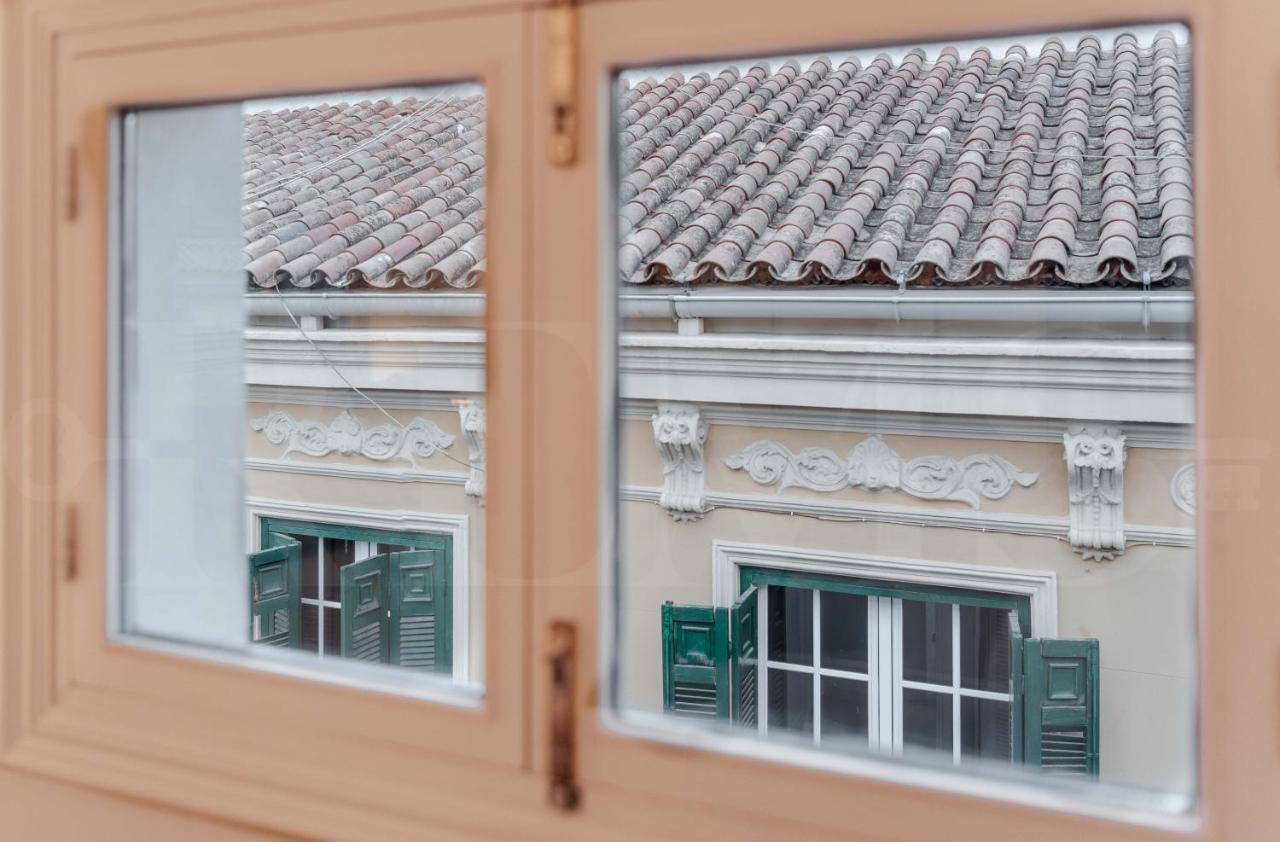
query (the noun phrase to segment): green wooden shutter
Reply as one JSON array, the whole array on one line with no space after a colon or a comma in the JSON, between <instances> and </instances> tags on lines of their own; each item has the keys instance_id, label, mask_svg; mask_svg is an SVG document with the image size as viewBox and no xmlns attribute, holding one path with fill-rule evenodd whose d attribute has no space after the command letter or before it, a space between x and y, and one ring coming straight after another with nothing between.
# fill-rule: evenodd
<instances>
[{"instance_id":1,"label":"green wooden shutter","mask_svg":"<svg viewBox=\"0 0 1280 842\"><path fill-rule=\"evenodd\" d=\"M730 690L728 630L728 609L694 605L677 605L667 601L662 607L663 684L664 710L678 714L703 718L728 718L730 711Z\"/></svg>"},{"instance_id":2,"label":"green wooden shutter","mask_svg":"<svg viewBox=\"0 0 1280 842\"><path fill-rule=\"evenodd\" d=\"M1099 770L1099 643L1093 639L1047 639L1027 638L1021 640L1023 757L1025 763L1051 773L1097 777Z\"/></svg>"},{"instance_id":3,"label":"green wooden shutter","mask_svg":"<svg viewBox=\"0 0 1280 842\"><path fill-rule=\"evenodd\" d=\"M452 598L448 571L448 560L444 549L395 552L390 556L391 618L390 662L407 668L448 673L451 669Z\"/></svg>"},{"instance_id":4,"label":"green wooden shutter","mask_svg":"<svg viewBox=\"0 0 1280 842\"><path fill-rule=\"evenodd\" d=\"M742 594L730 611L730 632L732 652L732 721L748 727L755 727L758 721L757 700L757 645L758 589L754 585Z\"/></svg>"},{"instance_id":5,"label":"green wooden shutter","mask_svg":"<svg viewBox=\"0 0 1280 842\"><path fill-rule=\"evenodd\" d=\"M342 656L368 662L388 663L390 659L391 627L390 566L391 553L384 553L346 565L340 569L340 596L341 606L340 651Z\"/></svg>"},{"instance_id":6,"label":"green wooden shutter","mask_svg":"<svg viewBox=\"0 0 1280 842\"><path fill-rule=\"evenodd\" d=\"M273 533L269 535L270 546L258 552L249 554L251 623L250 638L253 642L278 647L298 647L301 643L300 601L301 549L300 543L287 536Z\"/></svg>"}]
</instances>

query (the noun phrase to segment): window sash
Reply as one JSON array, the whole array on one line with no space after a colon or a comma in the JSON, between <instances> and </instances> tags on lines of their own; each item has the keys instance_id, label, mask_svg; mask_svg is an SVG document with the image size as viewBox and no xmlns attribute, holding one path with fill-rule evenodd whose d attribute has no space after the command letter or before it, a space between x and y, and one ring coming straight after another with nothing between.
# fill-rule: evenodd
<instances>
[{"instance_id":1,"label":"window sash","mask_svg":"<svg viewBox=\"0 0 1280 842\"><path fill-rule=\"evenodd\" d=\"M904 690L918 690L950 697L952 764L961 765L963 741L961 708L964 697L1009 703L1013 712L1018 701L1012 659L1008 693L961 687L961 606L1004 607L1017 612L1028 603L1025 598L977 593L965 594L981 601L959 602L942 598L946 588L936 588L929 601L950 604L949 621L951 625L950 664L951 683L947 685L903 679L903 600L916 597L883 595L880 591L916 593L916 585L905 588L857 580L842 588L838 578L745 568L743 578L758 586L769 578L776 587L808 588L812 597L813 659L810 665L771 660L764 654L757 663L757 686L767 697L771 670L811 676L812 719L811 734L814 745L822 744L822 678L829 677L866 682L868 694L867 747L870 752L900 757L904 752ZM868 598L867 623L867 673L859 673L822 666L822 595L823 590L863 594ZM772 588L760 586L757 651L768 653L769 639L768 611ZM757 730L763 737L769 734L769 703L758 704ZM1010 762L1019 757L1011 721L1010 730ZM1029 624L1015 629L1011 624L1010 633L1030 636Z\"/></svg>"}]
</instances>

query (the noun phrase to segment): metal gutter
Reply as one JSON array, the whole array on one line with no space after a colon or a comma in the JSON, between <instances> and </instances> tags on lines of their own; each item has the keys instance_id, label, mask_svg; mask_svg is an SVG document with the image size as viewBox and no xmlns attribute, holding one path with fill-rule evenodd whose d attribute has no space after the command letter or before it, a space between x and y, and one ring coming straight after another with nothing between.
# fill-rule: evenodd
<instances>
[{"instance_id":1,"label":"metal gutter","mask_svg":"<svg viewBox=\"0 0 1280 842\"><path fill-rule=\"evenodd\" d=\"M1169 324L1190 324L1194 309L1194 294L1189 290L1106 291L1052 290L1020 291L870 290L856 293L838 289L814 289L803 292L776 290L715 290L623 293L619 297L621 316L642 318L841 319L905 321L923 320ZM483 316L485 293L413 292L255 292L244 294L250 316L286 316L285 303L295 316L329 317L387 315L475 317Z\"/></svg>"}]
</instances>

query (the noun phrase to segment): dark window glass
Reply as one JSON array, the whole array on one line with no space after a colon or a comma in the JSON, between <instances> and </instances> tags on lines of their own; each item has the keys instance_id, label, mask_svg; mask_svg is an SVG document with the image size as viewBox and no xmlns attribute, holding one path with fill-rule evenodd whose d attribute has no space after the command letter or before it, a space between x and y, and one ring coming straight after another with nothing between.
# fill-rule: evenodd
<instances>
[{"instance_id":1,"label":"dark window glass","mask_svg":"<svg viewBox=\"0 0 1280 842\"><path fill-rule=\"evenodd\" d=\"M798 664L811 665L813 660L813 621L812 590L770 586L768 613L768 657L772 660Z\"/></svg>"},{"instance_id":2,"label":"dark window glass","mask_svg":"<svg viewBox=\"0 0 1280 842\"><path fill-rule=\"evenodd\" d=\"M952 696L948 694L903 688L903 733L904 753L912 754L914 749L929 749L948 752L952 752Z\"/></svg>"},{"instance_id":3,"label":"dark window glass","mask_svg":"<svg viewBox=\"0 0 1280 842\"><path fill-rule=\"evenodd\" d=\"M313 536L301 536L290 536L299 542L301 546L301 571L302 598L318 599L319 570L318 561L319 539Z\"/></svg>"},{"instance_id":4,"label":"dark window glass","mask_svg":"<svg viewBox=\"0 0 1280 842\"><path fill-rule=\"evenodd\" d=\"M1008 702L961 697L961 746L962 756L1007 760L1011 759L1011 737L1010 706Z\"/></svg>"},{"instance_id":5,"label":"dark window glass","mask_svg":"<svg viewBox=\"0 0 1280 842\"><path fill-rule=\"evenodd\" d=\"M863 673L867 671L868 656L867 619L868 605L866 596L829 592L821 592L821 658L820 663L822 667Z\"/></svg>"},{"instance_id":6,"label":"dark window glass","mask_svg":"<svg viewBox=\"0 0 1280 842\"><path fill-rule=\"evenodd\" d=\"M813 678L811 674L799 673L770 668L768 686L768 728L773 731L787 730L811 733L813 724Z\"/></svg>"},{"instance_id":7,"label":"dark window glass","mask_svg":"<svg viewBox=\"0 0 1280 842\"><path fill-rule=\"evenodd\" d=\"M303 604L301 608L301 648L305 651L318 652L318 637L319 633L318 606Z\"/></svg>"},{"instance_id":8,"label":"dark window glass","mask_svg":"<svg viewBox=\"0 0 1280 842\"><path fill-rule=\"evenodd\" d=\"M1010 625L1008 609L1001 609L960 606L960 678L962 687L997 692L1010 692Z\"/></svg>"},{"instance_id":9,"label":"dark window glass","mask_svg":"<svg viewBox=\"0 0 1280 842\"><path fill-rule=\"evenodd\" d=\"M851 743L857 741L860 747L864 747L868 728L868 683L860 680L829 677L821 678L821 735L824 743L847 741Z\"/></svg>"},{"instance_id":10,"label":"dark window glass","mask_svg":"<svg viewBox=\"0 0 1280 842\"><path fill-rule=\"evenodd\" d=\"M355 542L351 540L332 538L325 538L325 599L336 602L340 600L340 569L345 566L357 560L355 556Z\"/></svg>"},{"instance_id":11,"label":"dark window glass","mask_svg":"<svg viewBox=\"0 0 1280 842\"><path fill-rule=\"evenodd\" d=\"M904 600L902 606L903 648L902 659L904 680L915 681L950 686L952 681L952 604Z\"/></svg>"},{"instance_id":12,"label":"dark window glass","mask_svg":"<svg viewBox=\"0 0 1280 842\"><path fill-rule=\"evenodd\" d=\"M375 554L380 554L384 553L408 551L413 548L404 545L396 544L391 544L379 543L377 547Z\"/></svg>"},{"instance_id":13,"label":"dark window glass","mask_svg":"<svg viewBox=\"0 0 1280 842\"><path fill-rule=\"evenodd\" d=\"M325 609L323 622L324 652L328 655L340 655L340 635L341 613L339 609L330 607Z\"/></svg>"}]
</instances>

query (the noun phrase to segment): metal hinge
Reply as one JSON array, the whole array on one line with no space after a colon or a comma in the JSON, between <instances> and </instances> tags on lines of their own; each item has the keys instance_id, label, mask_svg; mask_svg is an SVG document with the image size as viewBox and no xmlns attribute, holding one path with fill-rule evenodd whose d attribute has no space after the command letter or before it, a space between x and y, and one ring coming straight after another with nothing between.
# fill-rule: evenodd
<instances>
[{"instance_id":1,"label":"metal hinge","mask_svg":"<svg viewBox=\"0 0 1280 842\"><path fill-rule=\"evenodd\" d=\"M551 114L551 136L549 140L549 157L552 164L563 166L575 163L577 156L577 138L579 118L578 99L578 59L577 0L552 0L548 15L548 78Z\"/></svg>"},{"instance_id":2,"label":"metal hinge","mask_svg":"<svg viewBox=\"0 0 1280 842\"><path fill-rule=\"evenodd\" d=\"M64 203L65 217L69 222L76 218L78 211L78 175L79 171L78 164L78 149L75 145L67 150L67 171L65 177L65 192Z\"/></svg>"},{"instance_id":3,"label":"metal hinge","mask_svg":"<svg viewBox=\"0 0 1280 842\"><path fill-rule=\"evenodd\" d=\"M74 505L68 505L64 512L63 551L62 567L66 581L74 581L78 575L79 535L78 524L78 511Z\"/></svg>"},{"instance_id":4,"label":"metal hinge","mask_svg":"<svg viewBox=\"0 0 1280 842\"><path fill-rule=\"evenodd\" d=\"M574 715L575 708L574 689L576 661L576 628L572 623L565 621L554 621L551 626L549 662L551 670L550 739L550 783L549 794L551 803L560 810L571 811L578 807L581 795L576 776L575 728Z\"/></svg>"}]
</instances>

